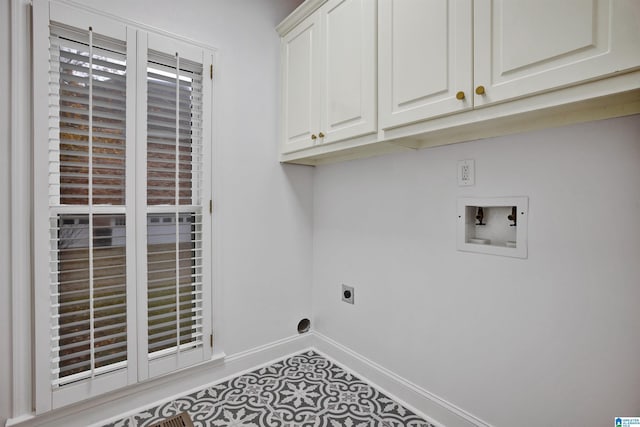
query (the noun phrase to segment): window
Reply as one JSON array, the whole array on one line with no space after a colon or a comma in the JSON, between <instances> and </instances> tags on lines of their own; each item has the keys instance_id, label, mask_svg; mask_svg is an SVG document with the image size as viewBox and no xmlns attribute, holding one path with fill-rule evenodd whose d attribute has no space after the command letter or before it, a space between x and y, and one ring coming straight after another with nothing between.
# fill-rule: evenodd
<instances>
[{"instance_id":1,"label":"window","mask_svg":"<svg viewBox=\"0 0 640 427\"><path fill-rule=\"evenodd\" d=\"M211 131L212 79L206 72L213 62L213 52L59 3L40 0L34 3L34 97L48 98L45 108L34 108L35 207L36 323L36 410L41 412L207 360L213 354L208 339L212 332L211 285L211 215L206 207L211 197Z\"/></svg>"}]
</instances>

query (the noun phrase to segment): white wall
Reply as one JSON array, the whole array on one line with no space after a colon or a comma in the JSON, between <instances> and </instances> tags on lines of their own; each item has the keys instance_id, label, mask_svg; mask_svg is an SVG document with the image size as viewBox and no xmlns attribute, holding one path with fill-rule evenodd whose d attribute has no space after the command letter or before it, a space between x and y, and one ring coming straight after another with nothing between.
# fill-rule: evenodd
<instances>
[{"instance_id":1,"label":"white wall","mask_svg":"<svg viewBox=\"0 0 640 427\"><path fill-rule=\"evenodd\" d=\"M297 320L311 311L310 280L313 266L314 328L360 353L497 426L570 425L607 426L614 415L640 414L640 327L640 262L640 166L640 120L638 116L319 167L315 169L277 164L278 39L274 27L300 0L175 0L85 0L86 5L217 46L220 53L216 99L221 105L219 137L221 178L216 207L222 226L222 268L219 295L224 303L219 340L229 355L294 334ZM463 253L455 251L455 212L457 196L526 195L530 197L529 258L524 260ZM9 221L0 222L0 298L0 425L10 414L10 367L8 237ZM0 96L0 218L9 218L9 181L8 98ZM9 75L8 0L0 2L0 76ZM466 158L476 159L476 187L456 187L455 161ZM356 286L356 306L339 302L340 283ZM0 78L0 93L7 94L7 82Z\"/></svg>"},{"instance_id":2,"label":"white wall","mask_svg":"<svg viewBox=\"0 0 640 427\"><path fill-rule=\"evenodd\" d=\"M11 398L9 377L11 372L10 357L11 346L10 323L11 314L10 307L10 268L9 264L10 228L10 182L9 178L10 150L9 140L10 136L10 99L7 95L9 88L9 82L5 76L10 76L10 14L9 1L0 1L0 77L0 121L0 425L3 425L10 412Z\"/></svg>"},{"instance_id":3,"label":"white wall","mask_svg":"<svg viewBox=\"0 0 640 427\"><path fill-rule=\"evenodd\" d=\"M314 323L315 329L495 426L610 426L614 416L640 414L640 186L640 115L604 121L318 167L314 179ZM456 252L456 198L463 196L506 196L529 196L529 256L527 260ZM456 161L475 158L476 184L473 188L456 186ZM355 306L340 302L340 283L355 286Z\"/></svg>"},{"instance_id":4,"label":"white wall","mask_svg":"<svg viewBox=\"0 0 640 427\"><path fill-rule=\"evenodd\" d=\"M220 246L222 265L217 291L223 303L222 312L216 313L218 347L229 355L296 334L299 318L311 316L312 208L312 168L278 164L277 157L279 82L279 39L274 27L299 4L301 0L247 0L239 1L217 0L152 0L132 2L128 0L87 0L82 3L100 10L200 41L218 48L219 56L215 101L219 105L218 156L215 163L220 169L220 181L216 183L215 210L221 225ZM8 353L10 349L8 279L7 273L8 238L0 238L0 415L0 426L10 414L8 408L10 391ZM8 98L0 96L0 215L5 219L9 217L8 147ZM0 75L8 76L9 58L9 0L0 3ZM0 236L7 236L9 223L0 220ZM7 94L6 80L0 78L0 94Z\"/></svg>"},{"instance_id":5,"label":"white wall","mask_svg":"<svg viewBox=\"0 0 640 427\"><path fill-rule=\"evenodd\" d=\"M277 161L279 78L279 39L274 27L302 1L298 0L252 0L248 1L204 0L175 1L85 0L81 3L100 10L212 45L219 50L215 101L220 107L217 165L223 169L215 207L222 226L222 284L220 296L224 304L218 340L228 355L294 334L300 317L310 316L311 248L312 172L308 167L282 166Z\"/></svg>"}]
</instances>

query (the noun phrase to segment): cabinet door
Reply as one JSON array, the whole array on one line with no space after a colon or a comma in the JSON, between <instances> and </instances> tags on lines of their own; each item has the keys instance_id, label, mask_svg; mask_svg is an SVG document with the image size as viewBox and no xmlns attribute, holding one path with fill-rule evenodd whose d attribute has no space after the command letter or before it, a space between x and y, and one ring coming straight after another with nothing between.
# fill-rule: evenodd
<instances>
[{"instance_id":1,"label":"cabinet door","mask_svg":"<svg viewBox=\"0 0 640 427\"><path fill-rule=\"evenodd\" d=\"M313 145L315 141L311 136L319 133L320 120L319 109L319 59L320 28L318 14L313 14L290 32L284 36L281 42L282 74L282 143L281 152L285 153L307 148Z\"/></svg>"},{"instance_id":2,"label":"cabinet door","mask_svg":"<svg viewBox=\"0 0 640 427\"><path fill-rule=\"evenodd\" d=\"M380 115L381 127L384 129L472 108L472 4L471 0L381 0L379 15L379 61ZM464 92L464 99L456 99L457 92Z\"/></svg>"},{"instance_id":3,"label":"cabinet door","mask_svg":"<svg viewBox=\"0 0 640 427\"><path fill-rule=\"evenodd\" d=\"M482 95L475 95L475 106L484 105L594 79L640 66L640 2L633 0L474 0L474 38L475 84L484 86L486 93Z\"/></svg>"},{"instance_id":4,"label":"cabinet door","mask_svg":"<svg viewBox=\"0 0 640 427\"><path fill-rule=\"evenodd\" d=\"M375 132L377 131L376 110L376 2L372 0L329 0L320 10L320 18L322 22L322 62L321 131L324 135L320 142L327 143Z\"/></svg>"}]
</instances>

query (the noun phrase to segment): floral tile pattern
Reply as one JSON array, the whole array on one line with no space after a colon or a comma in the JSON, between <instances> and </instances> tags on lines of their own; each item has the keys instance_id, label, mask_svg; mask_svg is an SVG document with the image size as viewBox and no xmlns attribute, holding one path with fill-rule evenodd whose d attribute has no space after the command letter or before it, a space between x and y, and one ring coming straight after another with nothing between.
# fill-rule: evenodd
<instances>
[{"instance_id":1,"label":"floral tile pattern","mask_svg":"<svg viewBox=\"0 0 640 427\"><path fill-rule=\"evenodd\" d=\"M184 411L188 412L197 427L217 426L260 427L436 427L363 381L313 351L307 351L284 360L191 394L106 425L103 427L141 427L148 426Z\"/></svg>"}]
</instances>

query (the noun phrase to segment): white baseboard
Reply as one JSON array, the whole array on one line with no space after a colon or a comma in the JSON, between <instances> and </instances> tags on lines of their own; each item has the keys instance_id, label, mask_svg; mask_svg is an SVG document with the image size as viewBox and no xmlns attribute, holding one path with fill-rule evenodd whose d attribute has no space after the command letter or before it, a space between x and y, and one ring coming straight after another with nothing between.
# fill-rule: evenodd
<instances>
[{"instance_id":1,"label":"white baseboard","mask_svg":"<svg viewBox=\"0 0 640 427\"><path fill-rule=\"evenodd\" d=\"M324 356L332 360L345 369L353 372L362 379L368 382L405 406L438 426L455 427L493 427L492 425L387 369L359 354L349 348L318 332L313 330L313 348Z\"/></svg>"},{"instance_id":2,"label":"white baseboard","mask_svg":"<svg viewBox=\"0 0 640 427\"><path fill-rule=\"evenodd\" d=\"M85 427L91 425L99 425L137 413L142 408L151 407L190 393L282 359L310 348L314 337L308 333L286 338L225 357L219 355L211 361L171 374L128 387L124 389L36 416L26 414L7 420L5 426L32 427L38 426L57 427Z\"/></svg>"},{"instance_id":3,"label":"white baseboard","mask_svg":"<svg viewBox=\"0 0 640 427\"><path fill-rule=\"evenodd\" d=\"M5 426L32 427L45 425L49 427L84 427L90 425L98 426L136 413L145 408L152 407L272 363L308 349L312 349L368 382L405 406L439 427L494 427L464 410L394 373L319 332L313 331L307 334L293 336L212 361L96 398L36 416L28 414L8 420Z\"/></svg>"}]
</instances>

